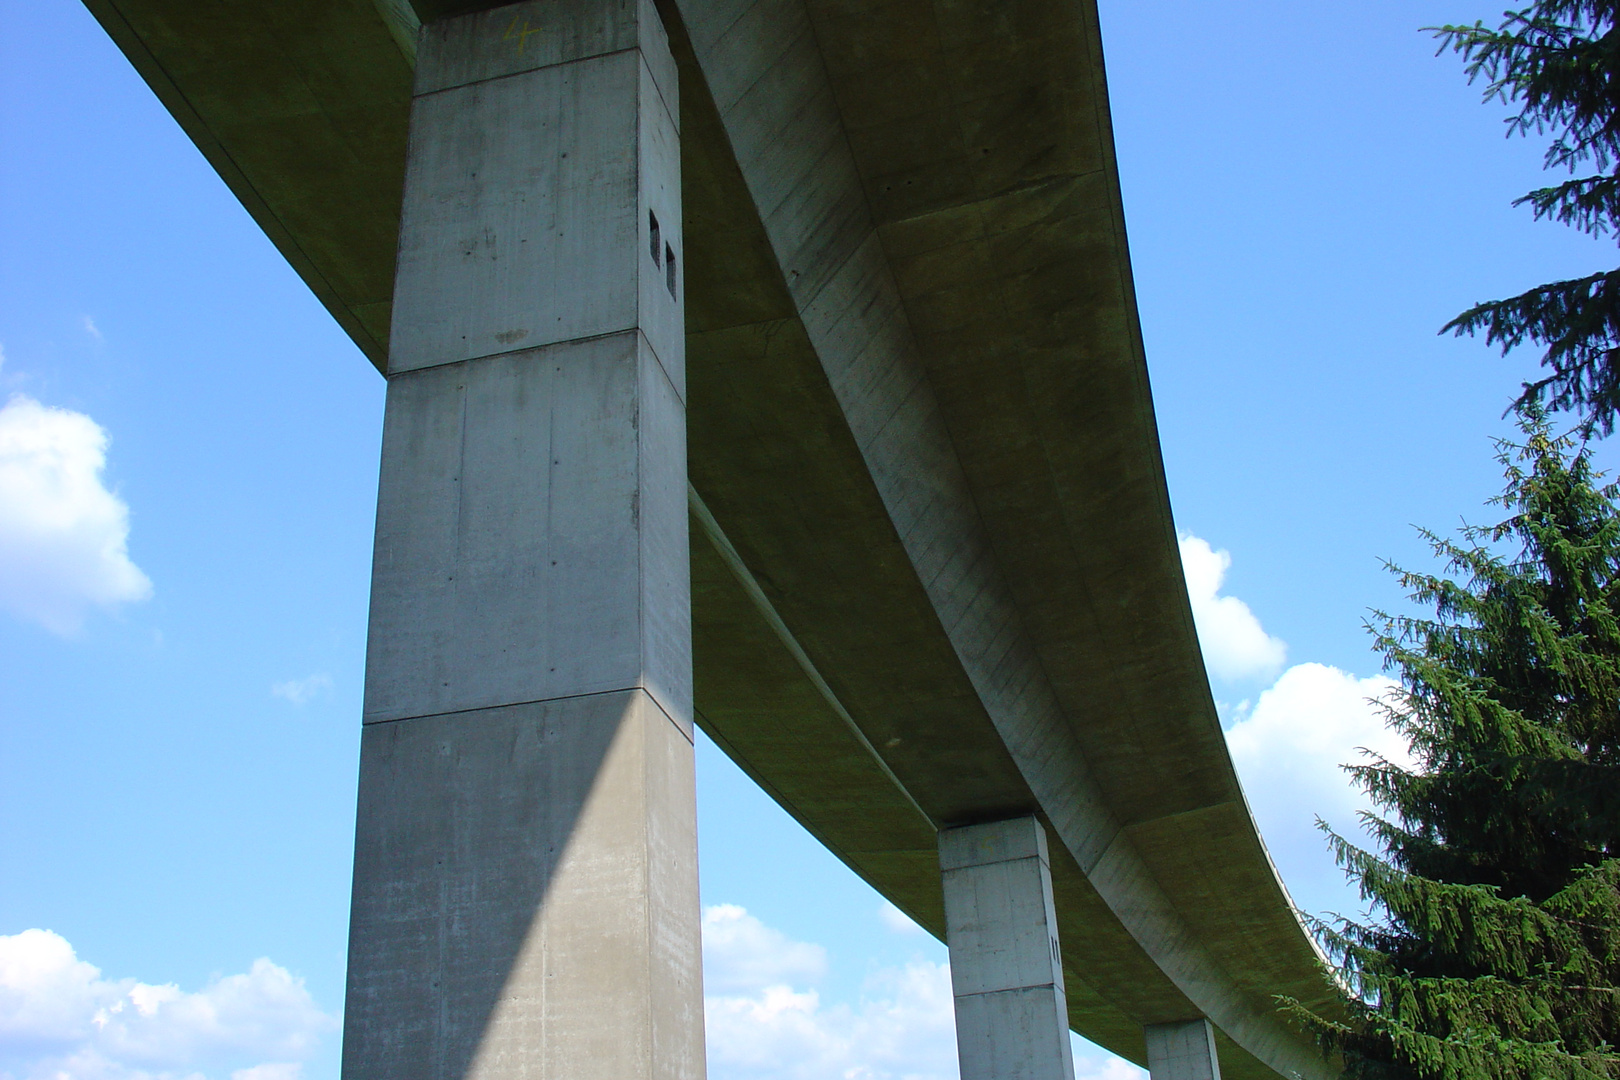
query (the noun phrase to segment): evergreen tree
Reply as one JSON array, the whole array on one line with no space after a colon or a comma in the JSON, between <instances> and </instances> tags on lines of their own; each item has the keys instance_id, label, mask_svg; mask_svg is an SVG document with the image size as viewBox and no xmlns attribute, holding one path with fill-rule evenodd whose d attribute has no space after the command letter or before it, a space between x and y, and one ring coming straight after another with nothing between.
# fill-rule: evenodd
<instances>
[{"instance_id":1,"label":"evergreen tree","mask_svg":"<svg viewBox=\"0 0 1620 1080\"><path fill-rule=\"evenodd\" d=\"M1620 236L1620 32L1616 25L1618 0L1537 0L1528 8L1507 13L1494 31L1482 23L1435 28L1443 43L1464 56L1470 81L1484 79L1486 100L1499 100L1518 110L1508 119L1510 134L1552 134L1545 166L1570 172L1570 180L1528 193L1514 204L1531 206L1537 218L1552 218L1596 236ZM1479 333L1506 351L1529 340L1545 347L1542 361L1549 374L1525 387L1518 403L1538 402L1583 413L1584 434L1612 432L1620 402L1620 269L1541 285L1509 299L1481 303L1459 315L1444 328L1460 335Z\"/></svg>"},{"instance_id":2,"label":"evergreen tree","mask_svg":"<svg viewBox=\"0 0 1620 1080\"><path fill-rule=\"evenodd\" d=\"M1533 407L1520 410L1524 443L1498 446L1508 484L1497 502L1509 515L1493 528L1464 527L1457 541L1425 533L1451 577L1391 569L1429 617L1377 615L1376 642L1401 689L1383 703L1388 721L1407 738L1415 764L1410 770L1379 758L1350 770L1388 817L1364 816L1382 854L1362 850L1330 833L1337 855L1373 908L1372 920L1316 924L1347 997L1347 1015L1330 1019L1287 1004L1357 1079L1446 1080L1620 1077L1620 717L1620 513L1616 485L1600 486L1585 451L1552 434L1543 415Z\"/></svg>"}]
</instances>

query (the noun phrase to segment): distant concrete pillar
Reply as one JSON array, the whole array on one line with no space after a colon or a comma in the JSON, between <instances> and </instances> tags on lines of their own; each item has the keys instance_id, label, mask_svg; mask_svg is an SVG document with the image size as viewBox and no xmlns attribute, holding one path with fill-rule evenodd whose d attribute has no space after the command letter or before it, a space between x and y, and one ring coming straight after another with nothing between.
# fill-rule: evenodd
<instances>
[{"instance_id":1,"label":"distant concrete pillar","mask_svg":"<svg viewBox=\"0 0 1620 1080\"><path fill-rule=\"evenodd\" d=\"M681 213L675 65L649 0L537 0L427 24L420 39L395 293L372 589L343 1064L343 1080L701 1080L704 1071L693 769L685 447Z\"/></svg>"},{"instance_id":2,"label":"distant concrete pillar","mask_svg":"<svg viewBox=\"0 0 1620 1080\"><path fill-rule=\"evenodd\" d=\"M941 831L939 843L961 1080L1073 1080L1073 1063L1045 830L1035 817L1025 817Z\"/></svg>"},{"instance_id":3,"label":"distant concrete pillar","mask_svg":"<svg viewBox=\"0 0 1620 1080\"><path fill-rule=\"evenodd\" d=\"M1149 1065L1150 1080L1221 1080L1214 1038L1214 1030L1206 1018L1150 1025L1144 1027Z\"/></svg>"}]
</instances>

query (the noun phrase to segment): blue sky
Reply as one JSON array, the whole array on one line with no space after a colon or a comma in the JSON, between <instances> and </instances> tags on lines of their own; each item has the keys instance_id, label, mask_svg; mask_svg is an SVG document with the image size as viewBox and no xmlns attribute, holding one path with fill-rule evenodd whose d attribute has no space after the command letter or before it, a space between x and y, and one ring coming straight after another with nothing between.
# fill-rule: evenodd
<instances>
[{"instance_id":1,"label":"blue sky","mask_svg":"<svg viewBox=\"0 0 1620 1080\"><path fill-rule=\"evenodd\" d=\"M0 0L0 596L0 1077L335 1080L353 821L361 669L383 384L255 227L79 4L70 0ZM1172 498L1215 688L1257 816L1294 896L1311 911L1351 904L1309 823L1316 812L1346 824L1356 803L1332 767L1381 735L1362 701L1378 672L1361 625L1369 608L1401 603L1380 558L1427 565L1412 524L1449 528L1500 487L1488 440L1508 429L1500 412L1534 363L1434 333L1458 309L1538 282L1612 266L1613 250L1508 206L1540 179L1538 145L1503 139L1501 120L1418 27L1495 15L1494 7L1460 1L1221 5L1103 0L1104 41L1138 293ZM898 919L705 743L699 750L702 871L709 957L711 1075L719 1078L954 1077L944 949ZM29 539L43 498L73 508L73 527L46 545ZM1125 1080L1134 1072L1082 1047L1080 1072Z\"/></svg>"}]
</instances>

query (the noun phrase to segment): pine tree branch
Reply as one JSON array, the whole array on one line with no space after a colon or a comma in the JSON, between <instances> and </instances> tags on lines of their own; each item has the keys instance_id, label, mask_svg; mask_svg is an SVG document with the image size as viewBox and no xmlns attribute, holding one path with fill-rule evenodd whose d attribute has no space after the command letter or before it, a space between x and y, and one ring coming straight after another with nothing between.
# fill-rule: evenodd
<instances>
[{"instance_id":1,"label":"pine tree branch","mask_svg":"<svg viewBox=\"0 0 1620 1080\"><path fill-rule=\"evenodd\" d=\"M1592 236L1604 236L1616 231L1616 221L1620 219L1620 176L1605 175L1572 179L1551 187L1537 189L1514 201L1513 206L1530 205L1537 220L1548 219L1572 226Z\"/></svg>"},{"instance_id":2,"label":"pine tree branch","mask_svg":"<svg viewBox=\"0 0 1620 1080\"><path fill-rule=\"evenodd\" d=\"M1547 347L1541 363L1553 373L1525 386L1514 407L1522 408L1545 401L1556 409L1580 408L1587 414L1579 429L1584 436L1612 433L1620 399L1620 283L1620 269L1540 286L1512 298L1478 304L1454 318L1440 330L1459 336L1485 333L1487 344L1498 344L1504 353L1528 340Z\"/></svg>"}]
</instances>

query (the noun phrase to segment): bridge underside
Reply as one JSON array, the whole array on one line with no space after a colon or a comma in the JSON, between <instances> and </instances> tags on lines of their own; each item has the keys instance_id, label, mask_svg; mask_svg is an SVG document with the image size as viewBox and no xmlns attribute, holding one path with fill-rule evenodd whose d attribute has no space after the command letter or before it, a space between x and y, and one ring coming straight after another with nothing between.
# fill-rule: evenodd
<instances>
[{"instance_id":1,"label":"bridge underside","mask_svg":"<svg viewBox=\"0 0 1620 1080\"><path fill-rule=\"evenodd\" d=\"M1228 758L1205 679L1181 577L1136 318L1093 4L1037 0L965 5L934 0L672 0L660 6L679 70L684 215L695 698L698 724L752 777L847 865L938 937L945 931L935 834L944 827L1035 813L1047 824L1071 1026L1090 1040L1145 1065L1144 1026L1209 1016L1227 1077L1326 1073L1313 1049L1275 1017L1273 994L1327 1007L1315 960L1256 833ZM85 0L93 12L259 223L374 364L385 366L414 55L414 18L404 0L309 0L199 5L186 0Z\"/></svg>"}]
</instances>

